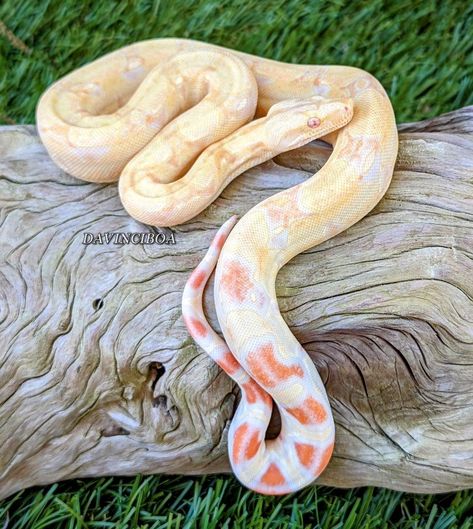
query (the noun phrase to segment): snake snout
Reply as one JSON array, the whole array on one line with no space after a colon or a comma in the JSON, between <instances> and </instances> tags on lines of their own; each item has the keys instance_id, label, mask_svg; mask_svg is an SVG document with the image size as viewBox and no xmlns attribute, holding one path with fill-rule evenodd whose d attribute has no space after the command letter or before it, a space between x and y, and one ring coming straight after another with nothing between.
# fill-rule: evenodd
<instances>
[{"instance_id":1,"label":"snake snout","mask_svg":"<svg viewBox=\"0 0 473 529\"><path fill-rule=\"evenodd\" d=\"M308 118L307 125L313 129L312 123L320 122L321 123L328 123L335 124L339 127L343 126L350 122L353 116L353 101L349 98L338 98L334 99L328 99L318 107L315 113Z\"/></svg>"}]
</instances>

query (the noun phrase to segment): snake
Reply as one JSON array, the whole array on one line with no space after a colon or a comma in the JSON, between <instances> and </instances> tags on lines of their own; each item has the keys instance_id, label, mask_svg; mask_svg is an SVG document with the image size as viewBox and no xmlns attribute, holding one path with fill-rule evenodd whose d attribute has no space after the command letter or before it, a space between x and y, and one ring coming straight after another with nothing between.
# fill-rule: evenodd
<instances>
[{"instance_id":1,"label":"snake","mask_svg":"<svg viewBox=\"0 0 473 529\"><path fill-rule=\"evenodd\" d=\"M243 485L261 494L276 495L294 492L314 482L332 459L336 429L327 393L317 369L284 320L278 306L275 283L278 272L293 257L343 232L368 214L376 206L390 185L398 150L398 137L393 107L383 86L371 73L353 66L289 64L194 40L167 38L137 42L109 53L61 77L41 95L36 112L38 132L52 160L68 174L90 182L118 182L119 196L126 211L138 221L158 227L172 227L190 220L209 207L231 181L250 168L317 139L332 145L332 153L323 167L305 181L270 196L247 211L239 220L233 216L220 227L206 254L185 283L182 299L183 321L193 339L239 386L242 393L228 429L228 450L232 471ZM215 308L222 336L212 329L202 309L202 293L213 272ZM274 438L265 438L274 406L280 414L280 433Z\"/></svg>"}]
</instances>

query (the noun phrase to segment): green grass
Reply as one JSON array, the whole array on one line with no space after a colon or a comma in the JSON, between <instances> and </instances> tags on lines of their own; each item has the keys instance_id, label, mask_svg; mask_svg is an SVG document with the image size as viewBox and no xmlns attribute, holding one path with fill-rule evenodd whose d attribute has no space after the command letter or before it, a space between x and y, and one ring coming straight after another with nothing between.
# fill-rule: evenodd
<instances>
[{"instance_id":1,"label":"green grass","mask_svg":"<svg viewBox=\"0 0 473 529\"><path fill-rule=\"evenodd\" d=\"M201 478L137 477L132 479L106 478L97 480L73 481L43 489L26 491L3 502L0 506L0 521L4 512L10 512L11 528L39 529L44 528L90 529L94 528L191 529L295 529L302 528L345 529L376 529L391 528L414 529L469 529L473 527L473 516L468 515L473 506L473 496L465 491L442 496L410 495L388 490L368 488L342 491L320 487L312 487L300 493L278 498L267 497L245 490L232 478L205 477Z\"/></svg>"},{"instance_id":2,"label":"green grass","mask_svg":"<svg viewBox=\"0 0 473 529\"><path fill-rule=\"evenodd\" d=\"M0 118L5 122L34 123L34 109L40 93L53 81L72 69L119 47L143 39L157 37L183 37L199 39L267 57L290 62L351 65L363 68L376 75L389 92L399 121L409 121L424 118L473 103L473 3L463 1L421 1L414 10L412 0L362 2L358 1L306 2L299 0L243 0L157 1L115 2L112 9L107 1L98 2L87 0L6 0L0 6L0 17L9 29L26 47L6 36L0 37L0 95Z\"/></svg>"},{"instance_id":3,"label":"green grass","mask_svg":"<svg viewBox=\"0 0 473 529\"><path fill-rule=\"evenodd\" d=\"M53 81L70 70L123 45L146 38L175 36L199 39L275 59L303 63L354 65L370 71L383 83L392 99L399 122L425 118L473 103L473 6L468 2L436 2L429 0L418 2L414 10L412 0L362 2L358 1L306 2L299 0L270 1L252 0L232 2L226 0L174 1L143 1L114 3L70 0L5 0L0 6L0 85L0 123L33 123L35 106L41 92ZM283 498L268 498L244 490L232 477L172 478L162 477L79 480L43 488L24 491L0 503L0 529L7 512L10 518L9 528L197 528L307 528L354 529L403 528L436 529L473 528L473 493L463 492L435 496L406 494L371 488L343 491L321 487L313 487Z\"/></svg>"}]
</instances>

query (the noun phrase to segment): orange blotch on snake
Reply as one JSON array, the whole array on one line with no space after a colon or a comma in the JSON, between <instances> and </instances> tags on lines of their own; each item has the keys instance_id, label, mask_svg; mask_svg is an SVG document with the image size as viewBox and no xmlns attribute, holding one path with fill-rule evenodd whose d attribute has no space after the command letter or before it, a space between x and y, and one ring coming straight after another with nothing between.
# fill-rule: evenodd
<instances>
[{"instance_id":1,"label":"orange blotch on snake","mask_svg":"<svg viewBox=\"0 0 473 529\"><path fill-rule=\"evenodd\" d=\"M241 457L245 440L248 434L249 426L247 423L243 423L236 429L233 440L233 445L232 456L233 462L237 464L241 461Z\"/></svg>"},{"instance_id":2,"label":"orange blotch on snake","mask_svg":"<svg viewBox=\"0 0 473 529\"><path fill-rule=\"evenodd\" d=\"M272 400L270 396L251 379L247 382L242 384L242 388L243 388L246 399L249 404L254 404L258 401L262 402L270 406Z\"/></svg>"},{"instance_id":3,"label":"orange blotch on snake","mask_svg":"<svg viewBox=\"0 0 473 529\"><path fill-rule=\"evenodd\" d=\"M213 243L215 247L219 250L221 250L224 244L227 237L227 235L225 234L218 234L215 238Z\"/></svg>"},{"instance_id":4,"label":"orange blotch on snake","mask_svg":"<svg viewBox=\"0 0 473 529\"><path fill-rule=\"evenodd\" d=\"M327 417L327 412L324 405L319 402L312 397L308 397L300 407L287 408L288 413L292 415L302 424L308 424L310 423L315 424L323 422Z\"/></svg>"},{"instance_id":5,"label":"orange blotch on snake","mask_svg":"<svg viewBox=\"0 0 473 529\"><path fill-rule=\"evenodd\" d=\"M333 452L334 446L332 442L324 451L322 455L321 459L317 468L316 475L319 476L328 464L331 458Z\"/></svg>"},{"instance_id":6,"label":"orange blotch on snake","mask_svg":"<svg viewBox=\"0 0 473 529\"><path fill-rule=\"evenodd\" d=\"M245 452L245 456L247 460L251 459L255 456L258 451L261 444L258 433L256 430L251 436L248 442Z\"/></svg>"},{"instance_id":7,"label":"orange blotch on snake","mask_svg":"<svg viewBox=\"0 0 473 529\"><path fill-rule=\"evenodd\" d=\"M245 299L249 291L253 287L247 271L243 266L238 263L233 261L228 264L222 275L220 286L231 297L241 302Z\"/></svg>"},{"instance_id":8,"label":"orange blotch on snake","mask_svg":"<svg viewBox=\"0 0 473 529\"><path fill-rule=\"evenodd\" d=\"M269 465L268 469L262 477L261 482L266 485L271 487L283 485L285 483L285 479L281 472L276 464L273 463Z\"/></svg>"},{"instance_id":9,"label":"orange blotch on snake","mask_svg":"<svg viewBox=\"0 0 473 529\"><path fill-rule=\"evenodd\" d=\"M244 459L248 460L253 458L256 454L261 444L259 437L258 431L254 430L250 436L250 427L248 423L244 423L237 428L234 436L232 456L234 463L238 464L240 462Z\"/></svg>"},{"instance_id":10,"label":"orange blotch on snake","mask_svg":"<svg viewBox=\"0 0 473 529\"><path fill-rule=\"evenodd\" d=\"M207 330L204 324L200 321L195 318L185 318L185 322L188 329L191 335L195 336L196 335L202 337L206 336L207 334Z\"/></svg>"},{"instance_id":11,"label":"orange blotch on snake","mask_svg":"<svg viewBox=\"0 0 473 529\"><path fill-rule=\"evenodd\" d=\"M228 352L224 354L223 358L218 361L218 363L227 374L231 375L235 373L241 366L237 360L231 352Z\"/></svg>"},{"instance_id":12,"label":"orange blotch on snake","mask_svg":"<svg viewBox=\"0 0 473 529\"><path fill-rule=\"evenodd\" d=\"M191 275L190 279L192 288L196 289L200 287L204 281L206 276L205 272L204 272L200 270L194 270L194 271Z\"/></svg>"},{"instance_id":13,"label":"orange blotch on snake","mask_svg":"<svg viewBox=\"0 0 473 529\"><path fill-rule=\"evenodd\" d=\"M303 370L298 364L288 366L278 361L272 344L266 344L248 354L247 362L252 375L261 385L269 387L274 387L279 381L288 379L291 376L303 377Z\"/></svg>"},{"instance_id":14,"label":"orange blotch on snake","mask_svg":"<svg viewBox=\"0 0 473 529\"><path fill-rule=\"evenodd\" d=\"M296 442L295 447L298 457L302 465L308 468L311 466L314 459L315 453L315 448L311 445Z\"/></svg>"}]
</instances>

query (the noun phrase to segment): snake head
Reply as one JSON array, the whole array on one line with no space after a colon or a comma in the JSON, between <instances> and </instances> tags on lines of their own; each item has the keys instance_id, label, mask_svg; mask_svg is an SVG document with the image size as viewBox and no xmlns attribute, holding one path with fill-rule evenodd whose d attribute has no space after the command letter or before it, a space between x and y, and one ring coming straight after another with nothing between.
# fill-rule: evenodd
<instances>
[{"instance_id":1,"label":"snake head","mask_svg":"<svg viewBox=\"0 0 473 529\"><path fill-rule=\"evenodd\" d=\"M272 106L268 112L266 127L267 136L274 149L281 150L287 150L299 147L314 139L322 137L343 127L353 118L353 101L349 98L327 98L320 96L313 96L307 98L286 100Z\"/></svg>"}]
</instances>

